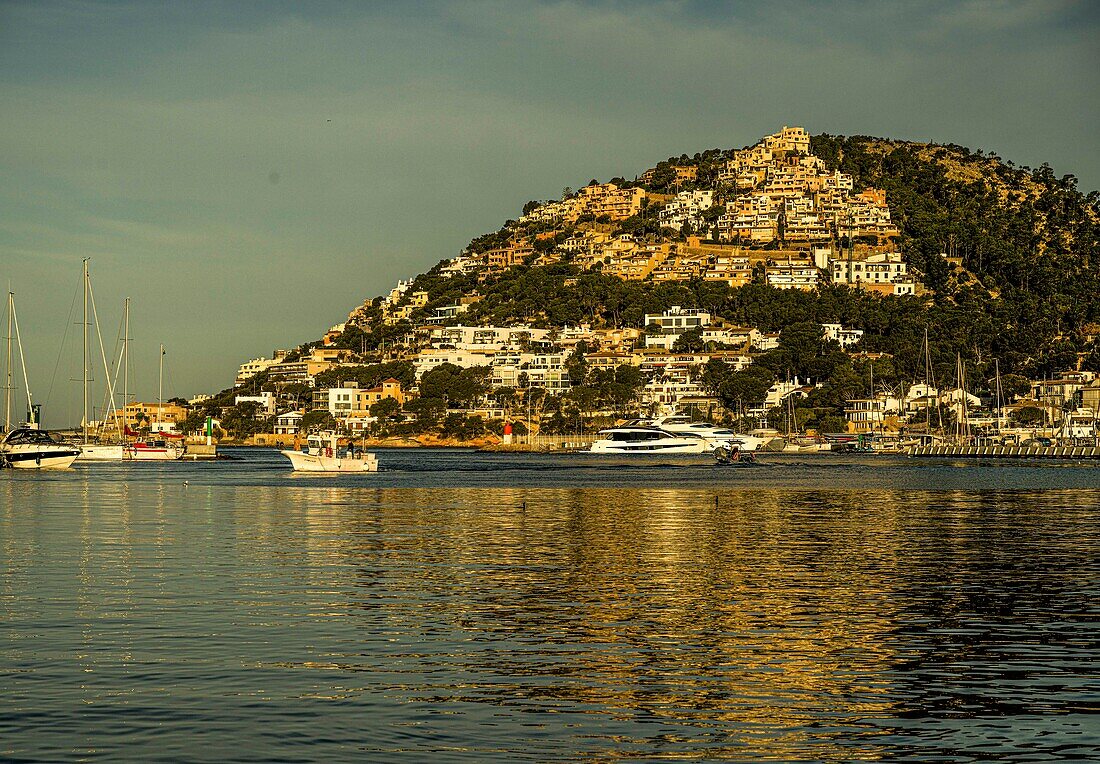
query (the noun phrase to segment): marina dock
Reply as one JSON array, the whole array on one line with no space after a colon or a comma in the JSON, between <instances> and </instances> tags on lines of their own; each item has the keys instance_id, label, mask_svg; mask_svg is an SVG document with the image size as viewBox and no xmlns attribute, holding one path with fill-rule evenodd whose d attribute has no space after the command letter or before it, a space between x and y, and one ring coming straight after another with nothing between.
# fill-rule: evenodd
<instances>
[{"instance_id":1,"label":"marina dock","mask_svg":"<svg viewBox=\"0 0 1100 764\"><path fill-rule=\"evenodd\" d=\"M1088 446L965 446L940 445L938 446L918 446L911 449L907 454L912 457L996 458L1037 459L1100 459L1100 447Z\"/></svg>"}]
</instances>

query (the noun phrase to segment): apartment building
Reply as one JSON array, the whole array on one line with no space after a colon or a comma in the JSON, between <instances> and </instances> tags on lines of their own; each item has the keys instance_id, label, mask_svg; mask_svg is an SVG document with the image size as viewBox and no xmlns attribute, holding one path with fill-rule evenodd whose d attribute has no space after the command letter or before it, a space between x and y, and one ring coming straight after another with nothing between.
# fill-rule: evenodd
<instances>
[{"instance_id":1,"label":"apartment building","mask_svg":"<svg viewBox=\"0 0 1100 764\"><path fill-rule=\"evenodd\" d=\"M908 274L908 267L899 252L879 252L849 259L845 257L829 257L828 268L831 282L835 284L843 284L878 292L883 294L904 295L911 295L915 293L915 283Z\"/></svg>"},{"instance_id":2,"label":"apartment building","mask_svg":"<svg viewBox=\"0 0 1100 764\"><path fill-rule=\"evenodd\" d=\"M684 223L690 223L694 226L702 224L701 213L714 205L714 192L710 190L680 192L658 212L660 225L678 230L682 230Z\"/></svg>"},{"instance_id":3,"label":"apartment building","mask_svg":"<svg viewBox=\"0 0 1100 764\"><path fill-rule=\"evenodd\" d=\"M665 333L681 333L686 330L708 326L711 322L711 314L701 309L689 308L683 308L679 306L673 306L668 310L662 313L650 314L645 314L643 326L648 327L656 325Z\"/></svg>"},{"instance_id":4,"label":"apartment building","mask_svg":"<svg viewBox=\"0 0 1100 764\"><path fill-rule=\"evenodd\" d=\"M825 323L822 326L825 339L837 342L841 347L846 349L855 345L860 341L864 333L863 330L843 327L841 324Z\"/></svg>"},{"instance_id":5,"label":"apartment building","mask_svg":"<svg viewBox=\"0 0 1100 764\"><path fill-rule=\"evenodd\" d=\"M769 285L778 289L798 289L807 291L812 290L818 285L820 270L811 262L790 261L765 265L765 277Z\"/></svg>"}]
</instances>

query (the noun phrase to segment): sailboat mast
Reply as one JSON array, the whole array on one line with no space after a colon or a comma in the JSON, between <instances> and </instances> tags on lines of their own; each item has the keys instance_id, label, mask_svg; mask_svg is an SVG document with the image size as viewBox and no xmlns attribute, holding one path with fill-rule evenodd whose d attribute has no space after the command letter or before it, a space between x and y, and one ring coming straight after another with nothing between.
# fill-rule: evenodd
<instances>
[{"instance_id":1,"label":"sailboat mast","mask_svg":"<svg viewBox=\"0 0 1100 764\"><path fill-rule=\"evenodd\" d=\"M83 443L88 444L88 408L89 394L88 361L87 357L88 351L88 261L86 257L82 262L83 313L82 330L82 361L83 365L82 378L83 391L82 410L82 423Z\"/></svg>"},{"instance_id":2,"label":"sailboat mast","mask_svg":"<svg viewBox=\"0 0 1100 764\"><path fill-rule=\"evenodd\" d=\"M129 402L128 385L129 357L128 358L129 325L129 318L130 298L126 297L124 303L124 327L122 345L123 343L123 373L124 377L123 384L123 405L124 411Z\"/></svg>"},{"instance_id":3,"label":"sailboat mast","mask_svg":"<svg viewBox=\"0 0 1100 764\"><path fill-rule=\"evenodd\" d=\"M8 313L7 322L6 355L5 408L5 431L11 431L11 397L13 386L12 351L12 327L14 307L14 294L9 289L8 296Z\"/></svg>"},{"instance_id":4,"label":"sailboat mast","mask_svg":"<svg viewBox=\"0 0 1100 764\"><path fill-rule=\"evenodd\" d=\"M927 435L931 436L930 397L931 393L930 380L930 359L928 330L926 325L924 332L925 377L924 375L925 389L925 430Z\"/></svg>"},{"instance_id":5,"label":"sailboat mast","mask_svg":"<svg viewBox=\"0 0 1100 764\"><path fill-rule=\"evenodd\" d=\"M873 361L869 360L870 376L870 402L871 422L872 434L877 430L876 397L874 388L873 367Z\"/></svg>"},{"instance_id":6,"label":"sailboat mast","mask_svg":"<svg viewBox=\"0 0 1100 764\"><path fill-rule=\"evenodd\" d=\"M158 410L157 419L159 425L163 420L163 415L162 410L163 406L162 401L163 373L163 360L165 352L164 345L160 344L160 351L159 373L158 382Z\"/></svg>"},{"instance_id":7,"label":"sailboat mast","mask_svg":"<svg viewBox=\"0 0 1100 764\"><path fill-rule=\"evenodd\" d=\"M1002 424L1002 393L1001 380L999 370L999 359L995 359L995 385L996 407L997 412L995 432L999 437Z\"/></svg>"}]
</instances>

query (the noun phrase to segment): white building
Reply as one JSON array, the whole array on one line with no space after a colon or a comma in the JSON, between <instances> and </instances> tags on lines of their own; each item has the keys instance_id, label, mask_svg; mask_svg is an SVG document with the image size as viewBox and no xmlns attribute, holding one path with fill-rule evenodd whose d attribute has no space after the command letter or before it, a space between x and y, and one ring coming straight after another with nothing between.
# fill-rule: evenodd
<instances>
[{"instance_id":1,"label":"white building","mask_svg":"<svg viewBox=\"0 0 1100 764\"><path fill-rule=\"evenodd\" d=\"M477 350L465 349L437 348L427 348L420 351L413 362L418 380L428 371L446 363L452 364L461 368L467 368L490 365L496 349L481 349Z\"/></svg>"},{"instance_id":2,"label":"white building","mask_svg":"<svg viewBox=\"0 0 1100 764\"><path fill-rule=\"evenodd\" d=\"M863 335L863 330L848 328L843 327L841 324L822 324L825 339L837 342L843 348L847 348L855 345L859 342Z\"/></svg>"},{"instance_id":3,"label":"white building","mask_svg":"<svg viewBox=\"0 0 1100 764\"><path fill-rule=\"evenodd\" d=\"M237 375L235 381L235 386L241 386L251 378L283 360L283 358L287 355L287 351L276 351L270 359L264 357L253 359L241 364L238 369Z\"/></svg>"},{"instance_id":4,"label":"white building","mask_svg":"<svg viewBox=\"0 0 1100 764\"><path fill-rule=\"evenodd\" d=\"M552 331L547 329L538 329L525 326L511 327L479 326L458 326L433 328L429 333L429 342L432 347L442 349L475 350L485 352L493 351L509 347L519 347L530 342L544 342Z\"/></svg>"},{"instance_id":5,"label":"white building","mask_svg":"<svg viewBox=\"0 0 1100 764\"><path fill-rule=\"evenodd\" d=\"M655 379L646 384L641 391L641 400L644 405L653 406L670 411L675 411L681 399L689 397L697 398L709 395L702 386L695 382L674 381Z\"/></svg>"},{"instance_id":6,"label":"white building","mask_svg":"<svg viewBox=\"0 0 1100 764\"><path fill-rule=\"evenodd\" d=\"M290 411L276 417L273 430L274 434L293 435L299 432L301 420L304 415L298 411Z\"/></svg>"},{"instance_id":7,"label":"white building","mask_svg":"<svg viewBox=\"0 0 1100 764\"><path fill-rule=\"evenodd\" d=\"M313 398L313 405L315 410L327 410L335 419L346 419L355 408L357 388L356 383L350 382L341 387L323 389L314 391Z\"/></svg>"},{"instance_id":8,"label":"white building","mask_svg":"<svg viewBox=\"0 0 1100 764\"><path fill-rule=\"evenodd\" d=\"M237 395L234 399L234 405L238 406L244 403L256 403L259 407L257 413L269 416L274 414L276 409L275 396L272 392L265 391L252 395Z\"/></svg>"},{"instance_id":9,"label":"white building","mask_svg":"<svg viewBox=\"0 0 1100 764\"><path fill-rule=\"evenodd\" d=\"M820 272L812 263L802 262L789 262L766 266L765 273L768 285L778 289L788 289L813 290L817 286Z\"/></svg>"},{"instance_id":10,"label":"white building","mask_svg":"<svg viewBox=\"0 0 1100 764\"><path fill-rule=\"evenodd\" d=\"M495 353L490 367L491 372L490 384L494 387L531 388L543 389L553 393L559 393L570 389L572 385L568 372L564 369L565 353L523 353L505 350Z\"/></svg>"},{"instance_id":11,"label":"white building","mask_svg":"<svg viewBox=\"0 0 1100 764\"><path fill-rule=\"evenodd\" d=\"M911 295L915 293L915 284L909 276L907 265L899 252L871 254L864 259L850 261L843 257L830 257L829 262L829 273L832 283L863 287L872 286L878 291L887 291L896 295Z\"/></svg>"},{"instance_id":12,"label":"white building","mask_svg":"<svg viewBox=\"0 0 1100 764\"><path fill-rule=\"evenodd\" d=\"M648 327L657 324L663 332L672 333L679 333L695 328L701 328L711 324L711 314L699 309L685 309L678 306L672 306L668 311L658 314L644 314L644 326Z\"/></svg>"},{"instance_id":13,"label":"white building","mask_svg":"<svg viewBox=\"0 0 1100 764\"><path fill-rule=\"evenodd\" d=\"M684 191L679 193L661 209L658 215L660 225L678 230L683 228L684 223L689 222L694 226L703 223L700 214L714 205L714 192L710 190L702 190L700 191Z\"/></svg>"}]
</instances>

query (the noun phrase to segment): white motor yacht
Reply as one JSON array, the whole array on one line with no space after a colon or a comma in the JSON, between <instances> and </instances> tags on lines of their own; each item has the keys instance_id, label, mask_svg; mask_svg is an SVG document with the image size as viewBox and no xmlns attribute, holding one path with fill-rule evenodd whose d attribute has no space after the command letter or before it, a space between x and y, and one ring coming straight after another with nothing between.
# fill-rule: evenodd
<instances>
[{"instance_id":1,"label":"white motor yacht","mask_svg":"<svg viewBox=\"0 0 1100 764\"><path fill-rule=\"evenodd\" d=\"M645 423L645 426L655 427L676 434L693 434L705 439L709 451L722 446L735 446L742 452L757 451L766 441L757 437L736 432L726 427L707 422L694 422L687 416L675 415L661 417Z\"/></svg>"},{"instance_id":2,"label":"white motor yacht","mask_svg":"<svg viewBox=\"0 0 1100 764\"><path fill-rule=\"evenodd\" d=\"M708 451L707 442L699 436L691 433L677 434L653 427L632 425L610 428L599 432L600 439L594 442L590 449L590 453L652 453L699 454Z\"/></svg>"},{"instance_id":3,"label":"white motor yacht","mask_svg":"<svg viewBox=\"0 0 1100 764\"><path fill-rule=\"evenodd\" d=\"M79 454L79 448L52 439L48 432L31 427L18 427L9 432L0 443L0 464L15 468L34 469L48 469L67 468L74 462Z\"/></svg>"},{"instance_id":4,"label":"white motor yacht","mask_svg":"<svg viewBox=\"0 0 1100 764\"><path fill-rule=\"evenodd\" d=\"M355 450L350 443L346 448L339 447L339 436L331 432L324 432L307 436L306 447L301 450L282 450L281 453L289 459L295 471L334 473L377 472L378 468L377 458L374 454L361 449Z\"/></svg>"}]
</instances>

